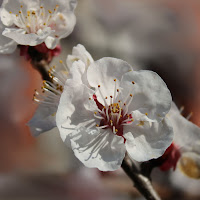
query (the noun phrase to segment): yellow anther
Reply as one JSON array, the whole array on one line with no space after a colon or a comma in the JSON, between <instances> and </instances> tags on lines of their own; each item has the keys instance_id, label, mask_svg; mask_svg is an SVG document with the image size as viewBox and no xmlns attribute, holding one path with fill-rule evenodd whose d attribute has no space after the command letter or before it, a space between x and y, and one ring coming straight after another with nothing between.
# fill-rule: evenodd
<instances>
[{"instance_id":1,"label":"yellow anther","mask_svg":"<svg viewBox=\"0 0 200 200\"><path fill-rule=\"evenodd\" d=\"M30 16L30 11L27 11L27 15Z\"/></svg>"},{"instance_id":2,"label":"yellow anther","mask_svg":"<svg viewBox=\"0 0 200 200\"><path fill-rule=\"evenodd\" d=\"M20 14L23 12L19 11Z\"/></svg>"},{"instance_id":3,"label":"yellow anther","mask_svg":"<svg viewBox=\"0 0 200 200\"><path fill-rule=\"evenodd\" d=\"M44 27L46 24L47 23L43 23Z\"/></svg>"},{"instance_id":4,"label":"yellow anther","mask_svg":"<svg viewBox=\"0 0 200 200\"><path fill-rule=\"evenodd\" d=\"M132 123L134 120L135 119L131 119Z\"/></svg>"},{"instance_id":5,"label":"yellow anther","mask_svg":"<svg viewBox=\"0 0 200 200\"><path fill-rule=\"evenodd\" d=\"M22 5L19 7L23 8L23 5Z\"/></svg>"},{"instance_id":6,"label":"yellow anther","mask_svg":"<svg viewBox=\"0 0 200 200\"><path fill-rule=\"evenodd\" d=\"M97 112L94 112L94 114L97 114Z\"/></svg>"},{"instance_id":7,"label":"yellow anther","mask_svg":"<svg viewBox=\"0 0 200 200\"><path fill-rule=\"evenodd\" d=\"M11 10L9 13L12 14Z\"/></svg>"},{"instance_id":8,"label":"yellow anther","mask_svg":"<svg viewBox=\"0 0 200 200\"><path fill-rule=\"evenodd\" d=\"M148 116L148 113L145 113L146 116Z\"/></svg>"},{"instance_id":9,"label":"yellow anther","mask_svg":"<svg viewBox=\"0 0 200 200\"><path fill-rule=\"evenodd\" d=\"M16 16L17 17L18 17L17 13Z\"/></svg>"},{"instance_id":10,"label":"yellow anther","mask_svg":"<svg viewBox=\"0 0 200 200\"><path fill-rule=\"evenodd\" d=\"M43 9L43 6L40 6L41 9Z\"/></svg>"},{"instance_id":11,"label":"yellow anther","mask_svg":"<svg viewBox=\"0 0 200 200\"><path fill-rule=\"evenodd\" d=\"M58 6L60 5L56 5L56 8L60 7Z\"/></svg>"},{"instance_id":12,"label":"yellow anther","mask_svg":"<svg viewBox=\"0 0 200 200\"><path fill-rule=\"evenodd\" d=\"M96 127L99 127L98 123L97 125L96 123Z\"/></svg>"},{"instance_id":13,"label":"yellow anther","mask_svg":"<svg viewBox=\"0 0 200 200\"><path fill-rule=\"evenodd\" d=\"M118 129L115 129L116 134L118 131Z\"/></svg>"},{"instance_id":14,"label":"yellow anther","mask_svg":"<svg viewBox=\"0 0 200 200\"><path fill-rule=\"evenodd\" d=\"M105 97L106 100L108 97Z\"/></svg>"},{"instance_id":15,"label":"yellow anther","mask_svg":"<svg viewBox=\"0 0 200 200\"><path fill-rule=\"evenodd\" d=\"M51 14L53 12L50 10L47 11Z\"/></svg>"},{"instance_id":16,"label":"yellow anther","mask_svg":"<svg viewBox=\"0 0 200 200\"><path fill-rule=\"evenodd\" d=\"M59 61L62 65L63 61L62 60Z\"/></svg>"},{"instance_id":17,"label":"yellow anther","mask_svg":"<svg viewBox=\"0 0 200 200\"><path fill-rule=\"evenodd\" d=\"M133 97L132 93L131 95L130 93L130 97Z\"/></svg>"},{"instance_id":18,"label":"yellow anther","mask_svg":"<svg viewBox=\"0 0 200 200\"><path fill-rule=\"evenodd\" d=\"M36 14L35 11L32 11L32 14L35 15Z\"/></svg>"}]
</instances>

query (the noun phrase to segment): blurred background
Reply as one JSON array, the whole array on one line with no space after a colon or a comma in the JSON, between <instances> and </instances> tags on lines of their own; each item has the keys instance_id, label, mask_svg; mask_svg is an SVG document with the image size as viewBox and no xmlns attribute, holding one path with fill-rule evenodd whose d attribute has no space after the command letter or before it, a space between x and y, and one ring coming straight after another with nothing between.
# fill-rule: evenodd
<instances>
[{"instance_id":1,"label":"blurred background","mask_svg":"<svg viewBox=\"0 0 200 200\"><path fill-rule=\"evenodd\" d=\"M191 121L200 126L200 17L200 0L194 0L83 0L79 0L76 12L77 24L72 34L62 41L62 53L59 58L55 58L51 66L56 65L60 59L66 60L67 54L71 54L72 47L78 44L83 44L95 60L105 57L114 57L122 59L133 65L134 69L149 69L155 71L163 78L171 92L173 99L178 107L185 106L184 115L186 116L192 112ZM19 50L11 55L0 55L0 97L0 125L1 129L0 136L0 200L14 200L53 199L60 200L64 199L71 200L116 200L143 199L133 187L131 182L121 170L110 173L102 173L97 170L84 168L69 149L63 144L56 129L45 133L36 138L32 137L27 123L33 115L37 105L32 101L34 90L41 87L42 81L39 73L33 69L29 63L19 56ZM157 168L152 175L153 184L163 200L193 200L200 199L200 180L194 180L186 177L178 170L167 172L161 172Z\"/></svg>"}]
</instances>

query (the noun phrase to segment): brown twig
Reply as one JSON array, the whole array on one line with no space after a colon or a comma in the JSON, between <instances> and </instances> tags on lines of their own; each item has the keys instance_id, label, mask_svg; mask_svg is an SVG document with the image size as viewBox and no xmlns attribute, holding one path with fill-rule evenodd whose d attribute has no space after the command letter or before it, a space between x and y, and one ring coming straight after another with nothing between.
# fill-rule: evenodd
<instances>
[{"instance_id":1,"label":"brown twig","mask_svg":"<svg viewBox=\"0 0 200 200\"><path fill-rule=\"evenodd\" d=\"M140 172L140 171L127 155L126 155L122 163L122 167L126 174L130 177L134 184L134 185L143 196L148 200L161 200L157 193L154 189L149 179Z\"/></svg>"}]
</instances>

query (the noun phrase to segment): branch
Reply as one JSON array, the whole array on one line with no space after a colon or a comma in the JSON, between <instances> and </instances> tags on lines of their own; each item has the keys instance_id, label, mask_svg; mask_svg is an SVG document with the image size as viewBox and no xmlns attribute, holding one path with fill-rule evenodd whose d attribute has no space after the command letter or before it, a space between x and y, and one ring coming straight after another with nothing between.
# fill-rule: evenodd
<instances>
[{"instance_id":1,"label":"branch","mask_svg":"<svg viewBox=\"0 0 200 200\"><path fill-rule=\"evenodd\" d=\"M140 172L136 166L131 160L128 156L129 155L126 155L122 163L122 167L125 172L131 179L133 181L134 185L143 196L148 200L161 200L160 198L154 189L149 179Z\"/></svg>"}]
</instances>

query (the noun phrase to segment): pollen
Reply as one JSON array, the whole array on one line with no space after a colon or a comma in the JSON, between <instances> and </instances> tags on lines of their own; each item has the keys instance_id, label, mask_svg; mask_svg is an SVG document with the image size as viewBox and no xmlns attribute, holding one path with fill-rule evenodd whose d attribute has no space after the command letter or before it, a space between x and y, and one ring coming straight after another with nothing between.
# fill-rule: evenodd
<instances>
[{"instance_id":1,"label":"pollen","mask_svg":"<svg viewBox=\"0 0 200 200\"><path fill-rule=\"evenodd\" d=\"M59 61L62 65L63 61L62 60Z\"/></svg>"}]
</instances>

